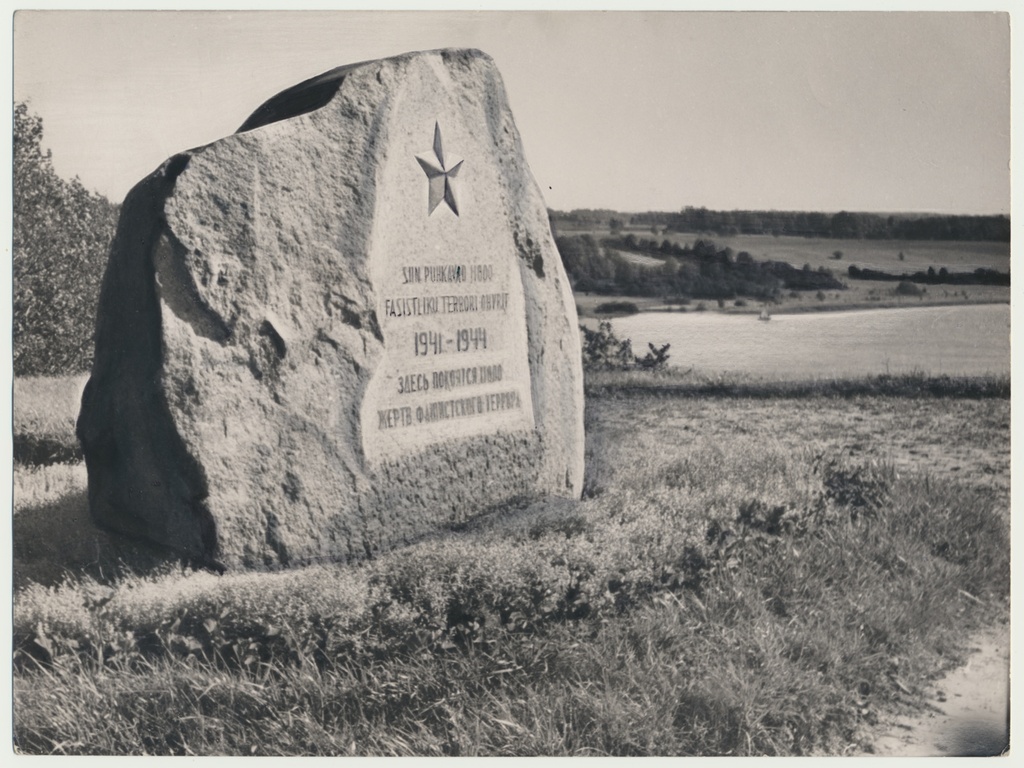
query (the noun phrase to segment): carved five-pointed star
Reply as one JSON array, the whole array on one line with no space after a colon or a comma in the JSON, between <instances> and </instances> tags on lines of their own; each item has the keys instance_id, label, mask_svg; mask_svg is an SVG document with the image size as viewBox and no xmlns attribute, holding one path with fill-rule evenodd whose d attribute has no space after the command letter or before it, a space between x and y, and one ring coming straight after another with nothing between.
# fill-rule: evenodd
<instances>
[{"instance_id":1,"label":"carved five-pointed star","mask_svg":"<svg viewBox=\"0 0 1024 768\"><path fill-rule=\"evenodd\" d=\"M443 199L457 217L459 213L453 187L453 183L463 162L461 159L446 168L439 125L435 121L433 151L416 155L416 159L428 177L429 189L429 198L428 215L432 214Z\"/></svg>"}]
</instances>

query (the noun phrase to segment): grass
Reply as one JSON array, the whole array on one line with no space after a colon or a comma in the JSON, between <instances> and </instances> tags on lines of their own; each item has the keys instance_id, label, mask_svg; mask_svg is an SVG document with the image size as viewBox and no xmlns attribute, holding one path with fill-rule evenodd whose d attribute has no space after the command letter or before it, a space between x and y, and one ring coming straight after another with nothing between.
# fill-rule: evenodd
<instances>
[{"instance_id":1,"label":"grass","mask_svg":"<svg viewBox=\"0 0 1024 768\"><path fill-rule=\"evenodd\" d=\"M81 392L87 380L87 374L62 377L16 377L14 381L13 402L13 453L15 461L35 465L71 462L81 460L82 456L74 431L80 403Z\"/></svg>"},{"instance_id":2,"label":"grass","mask_svg":"<svg viewBox=\"0 0 1024 768\"><path fill-rule=\"evenodd\" d=\"M15 377L13 391L13 434L43 438L73 434L80 403L81 392L87 380L87 374L63 377Z\"/></svg>"},{"instance_id":3,"label":"grass","mask_svg":"<svg viewBox=\"0 0 1024 768\"><path fill-rule=\"evenodd\" d=\"M918 706L930 675L959 661L967 630L1007 615L1009 580L1008 399L1001 393L965 398L966 385L949 388L940 408L925 382L843 396L827 391L782 392L762 399L743 395L684 397L612 385L587 400L587 473L584 499L515 508L355 567L321 566L280 572L212 574L165 567L148 573L25 585L14 595L14 738L17 751L34 754L425 755L673 755L849 754L869 751L874 728L890 714ZM926 452L934 441L964 464L961 473L935 473Z\"/></svg>"},{"instance_id":4,"label":"grass","mask_svg":"<svg viewBox=\"0 0 1024 768\"><path fill-rule=\"evenodd\" d=\"M637 371L589 371L584 384L589 397L626 397L636 394L662 395L679 397L780 398L880 396L906 398L932 397L970 399L1009 399L1010 391L1010 375L972 376L931 376L922 372L890 375L885 374L855 378L826 378L786 381L734 374L711 374L671 368L654 375Z\"/></svg>"},{"instance_id":5,"label":"grass","mask_svg":"<svg viewBox=\"0 0 1024 768\"><path fill-rule=\"evenodd\" d=\"M13 507L14 513L57 502L70 495L85 492L87 485L87 475L83 464L61 464L39 464L21 465L13 477Z\"/></svg>"}]
</instances>

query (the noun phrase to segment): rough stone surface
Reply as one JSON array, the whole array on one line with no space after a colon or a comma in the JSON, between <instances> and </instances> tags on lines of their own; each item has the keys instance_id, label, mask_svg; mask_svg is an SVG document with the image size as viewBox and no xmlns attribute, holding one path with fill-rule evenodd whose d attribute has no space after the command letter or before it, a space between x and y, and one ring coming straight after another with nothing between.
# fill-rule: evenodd
<instances>
[{"instance_id":1,"label":"rough stone surface","mask_svg":"<svg viewBox=\"0 0 1024 768\"><path fill-rule=\"evenodd\" d=\"M583 470L583 393L575 304L550 232L544 201L527 167L499 74L489 58L476 50L414 53L341 68L285 91L261 107L234 135L172 158L128 193L101 292L94 368L84 394L77 428L88 468L90 513L105 528L160 544L199 562L238 566L272 566L326 559L358 559L485 513L516 499L580 495Z\"/></svg>"}]
</instances>

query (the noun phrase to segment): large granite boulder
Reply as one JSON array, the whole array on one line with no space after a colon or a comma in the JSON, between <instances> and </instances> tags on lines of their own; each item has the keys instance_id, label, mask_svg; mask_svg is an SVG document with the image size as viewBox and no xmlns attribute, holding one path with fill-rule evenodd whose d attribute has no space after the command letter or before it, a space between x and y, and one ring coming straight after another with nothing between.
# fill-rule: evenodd
<instances>
[{"instance_id":1,"label":"large granite boulder","mask_svg":"<svg viewBox=\"0 0 1024 768\"><path fill-rule=\"evenodd\" d=\"M339 68L268 100L234 135L173 157L133 189L125 201L101 292L94 367L83 397L77 429L88 468L90 510L101 527L159 544L200 563L258 567L363 557L522 499L580 495L583 470L582 372L575 306L549 227L544 201L529 171L499 75L490 57L469 49L410 54Z\"/></svg>"}]
</instances>

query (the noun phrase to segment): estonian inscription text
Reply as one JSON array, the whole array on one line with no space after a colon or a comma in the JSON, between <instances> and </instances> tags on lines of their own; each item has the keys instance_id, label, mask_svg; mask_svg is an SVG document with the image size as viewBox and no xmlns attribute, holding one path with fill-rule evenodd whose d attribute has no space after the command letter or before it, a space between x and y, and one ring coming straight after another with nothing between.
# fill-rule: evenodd
<instances>
[{"instance_id":1,"label":"estonian inscription text","mask_svg":"<svg viewBox=\"0 0 1024 768\"><path fill-rule=\"evenodd\" d=\"M450 295L431 296L425 295L406 297L392 297L384 299L384 313L386 317L393 318L416 316L457 314L471 312L507 312L509 293L486 293L484 294Z\"/></svg>"},{"instance_id":2,"label":"estonian inscription text","mask_svg":"<svg viewBox=\"0 0 1024 768\"><path fill-rule=\"evenodd\" d=\"M488 282L494 280L494 269L492 264L477 264L469 265L457 264L455 265L435 265L421 266L409 265L401 267L402 279L402 284L419 283L452 283L475 282Z\"/></svg>"}]
</instances>

